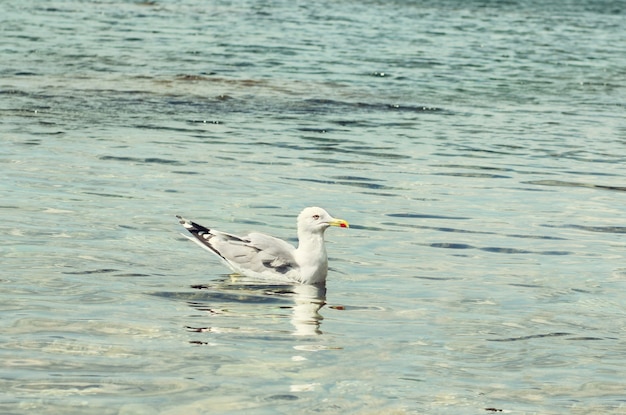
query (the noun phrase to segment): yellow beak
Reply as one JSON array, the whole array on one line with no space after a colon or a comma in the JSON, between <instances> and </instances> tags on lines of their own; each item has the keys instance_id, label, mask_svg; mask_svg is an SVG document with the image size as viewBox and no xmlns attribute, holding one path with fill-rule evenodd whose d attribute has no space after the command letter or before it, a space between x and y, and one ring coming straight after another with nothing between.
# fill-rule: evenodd
<instances>
[{"instance_id":1,"label":"yellow beak","mask_svg":"<svg viewBox=\"0 0 626 415\"><path fill-rule=\"evenodd\" d=\"M335 226L345 228L349 228L349 226L348 222L342 219L334 219L328 223L331 226Z\"/></svg>"}]
</instances>

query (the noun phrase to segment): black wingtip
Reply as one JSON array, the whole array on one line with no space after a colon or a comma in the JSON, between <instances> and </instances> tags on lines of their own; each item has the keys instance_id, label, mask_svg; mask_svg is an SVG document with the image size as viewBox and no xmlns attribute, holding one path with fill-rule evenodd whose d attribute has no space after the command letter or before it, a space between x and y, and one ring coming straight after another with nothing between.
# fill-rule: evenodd
<instances>
[{"instance_id":1,"label":"black wingtip","mask_svg":"<svg viewBox=\"0 0 626 415\"><path fill-rule=\"evenodd\" d=\"M210 229L192 221L188 220L183 217L179 216L181 215L177 215L175 216L179 219L179 223L184 227L192 234L196 234L200 232L210 232Z\"/></svg>"}]
</instances>

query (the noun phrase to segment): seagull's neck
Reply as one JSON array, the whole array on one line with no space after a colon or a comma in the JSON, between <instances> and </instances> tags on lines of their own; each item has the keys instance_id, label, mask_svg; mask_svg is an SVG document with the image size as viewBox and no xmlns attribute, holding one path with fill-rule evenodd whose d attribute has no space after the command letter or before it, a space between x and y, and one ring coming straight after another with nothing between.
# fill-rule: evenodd
<instances>
[{"instance_id":1,"label":"seagull's neck","mask_svg":"<svg viewBox=\"0 0 626 415\"><path fill-rule=\"evenodd\" d=\"M316 253L325 253L324 237L322 233L305 233L299 232L298 236L299 244L297 250L301 252Z\"/></svg>"},{"instance_id":2,"label":"seagull's neck","mask_svg":"<svg viewBox=\"0 0 626 415\"><path fill-rule=\"evenodd\" d=\"M328 268L327 254L325 249L323 233L314 233L316 234L306 233L306 234L299 232L299 244L295 254L297 262L300 266L301 276L304 283L316 283L325 280Z\"/></svg>"}]
</instances>

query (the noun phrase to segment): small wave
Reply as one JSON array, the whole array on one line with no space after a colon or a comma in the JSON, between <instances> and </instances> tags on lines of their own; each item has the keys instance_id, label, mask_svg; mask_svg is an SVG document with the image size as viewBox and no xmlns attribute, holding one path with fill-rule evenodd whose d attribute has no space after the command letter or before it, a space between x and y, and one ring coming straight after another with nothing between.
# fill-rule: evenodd
<instances>
[{"instance_id":1,"label":"small wave","mask_svg":"<svg viewBox=\"0 0 626 415\"><path fill-rule=\"evenodd\" d=\"M457 243L450 243L445 242L441 243L419 244L435 248L456 249L474 249L492 253L517 254L525 254L548 255L569 255L572 253L568 251L558 251L554 250L546 251L534 251L523 249L499 247L478 247L467 244Z\"/></svg>"},{"instance_id":2,"label":"small wave","mask_svg":"<svg viewBox=\"0 0 626 415\"><path fill-rule=\"evenodd\" d=\"M117 161L137 163L156 164L182 165L184 164L176 160L165 159L159 158L142 158L122 156L102 156L98 159L105 161Z\"/></svg>"},{"instance_id":3,"label":"small wave","mask_svg":"<svg viewBox=\"0 0 626 415\"><path fill-rule=\"evenodd\" d=\"M83 192L81 193L86 194L103 197L118 198L122 198L133 199L133 197L131 196L110 193L94 192Z\"/></svg>"},{"instance_id":4,"label":"small wave","mask_svg":"<svg viewBox=\"0 0 626 415\"><path fill-rule=\"evenodd\" d=\"M559 337L571 335L571 333L561 332L556 332L552 333L540 334L517 337L513 337L497 339L486 339L489 341L500 342L504 342L521 341L534 339L554 337Z\"/></svg>"},{"instance_id":5,"label":"small wave","mask_svg":"<svg viewBox=\"0 0 626 415\"><path fill-rule=\"evenodd\" d=\"M511 176L482 173L480 173L454 172L441 172L434 175L445 176L461 177L480 178L492 178L496 179L507 178L511 178Z\"/></svg>"},{"instance_id":6,"label":"small wave","mask_svg":"<svg viewBox=\"0 0 626 415\"><path fill-rule=\"evenodd\" d=\"M624 234L626 233L626 227L620 226L594 226L572 225L566 225L565 227L583 230L591 232L611 233Z\"/></svg>"},{"instance_id":7,"label":"small wave","mask_svg":"<svg viewBox=\"0 0 626 415\"><path fill-rule=\"evenodd\" d=\"M295 180L309 182L324 184L335 185L344 185L348 186L378 190L382 189L387 190L394 189L393 187L381 184L371 182L367 181L347 180L324 180L316 179L296 178L284 177L284 179L289 180Z\"/></svg>"},{"instance_id":8,"label":"small wave","mask_svg":"<svg viewBox=\"0 0 626 415\"><path fill-rule=\"evenodd\" d=\"M617 191L626 191L626 187L619 186L599 185L588 183L578 182L574 182L555 180L537 180L535 181L528 181L522 183L527 184L545 186L575 187L596 188L594 189Z\"/></svg>"},{"instance_id":9,"label":"small wave","mask_svg":"<svg viewBox=\"0 0 626 415\"><path fill-rule=\"evenodd\" d=\"M72 275L84 275L93 274L108 273L117 272L120 270L109 268L104 268L102 269L89 270L79 271L68 271L62 272L63 274Z\"/></svg>"},{"instance_id":10,"label":"small wave","mask_svg":"<svg viewBox=\"0 0 626 415\"><path fill-rule=\"evenodd\" d=\"M501 234L497 232L489 231L470 230L466 229L447 227L428 226L393 222L382 222L381 225L389 226L408 227L418 229L422 229L433 230L442 232L487 235L498 235L511 238L528 239L553 240L567 240L567 238L554 236L522 234ZM410 217L431 218L430 215L413 215L409 216L401 216L404 217ZM439 219L464 219L466 218L442 217L438 216L432 218Z\"/></svg>"},{"instance_id":11,"label":"small wave","mask_svg":"<svg viewBox=\"0 0 626 415\"><path fill-rule=\"evenodd\" d=\"M412 105L381 103L355 102L343 101L328 99L317 99L316 98L303 100L305 104L313 105L319 108L346 108L368 110L379 112L382 111L407 112L444 112L442 108L423 105Z\"/></svg>"},{"instance_id":12,"label":"small wave","mask_svg":"<svg viewBox=\"0 0 626 415\"><path fill-rule=\"evenodd\" d=\"M438 215L423 214L407 213L391 213L386 215L390 217L407 218L433 219L439 219L462 220L467 220L471 218L467 217L457 217Z\"/></svg>"}]
</instances>

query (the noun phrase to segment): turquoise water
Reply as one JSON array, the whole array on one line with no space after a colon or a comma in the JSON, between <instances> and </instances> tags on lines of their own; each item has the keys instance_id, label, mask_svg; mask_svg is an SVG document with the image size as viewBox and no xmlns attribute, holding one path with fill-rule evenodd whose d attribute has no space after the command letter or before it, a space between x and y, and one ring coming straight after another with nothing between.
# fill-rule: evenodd
<instances>
[{"instance_id":1,"label":"turquoise water","mask_svg":"<svg viewBox=\"0 0 626 415\"><path fill-rule=\"evenodd\" d=\"M0 412L7 414L475 414L479 413L546 414L626 413L625 212L626 192L626 61L622 50L626 40L624 2L446 1L224 2L8 1L0 3L0 138L2 142L0 319ZM326 232L331 269L325 290L232 280L220 262L181 236L176 213L229 232L262 231L295 242L295 216L308 205L320 205L352 226Z\"/></svg>"}]
</instances>

